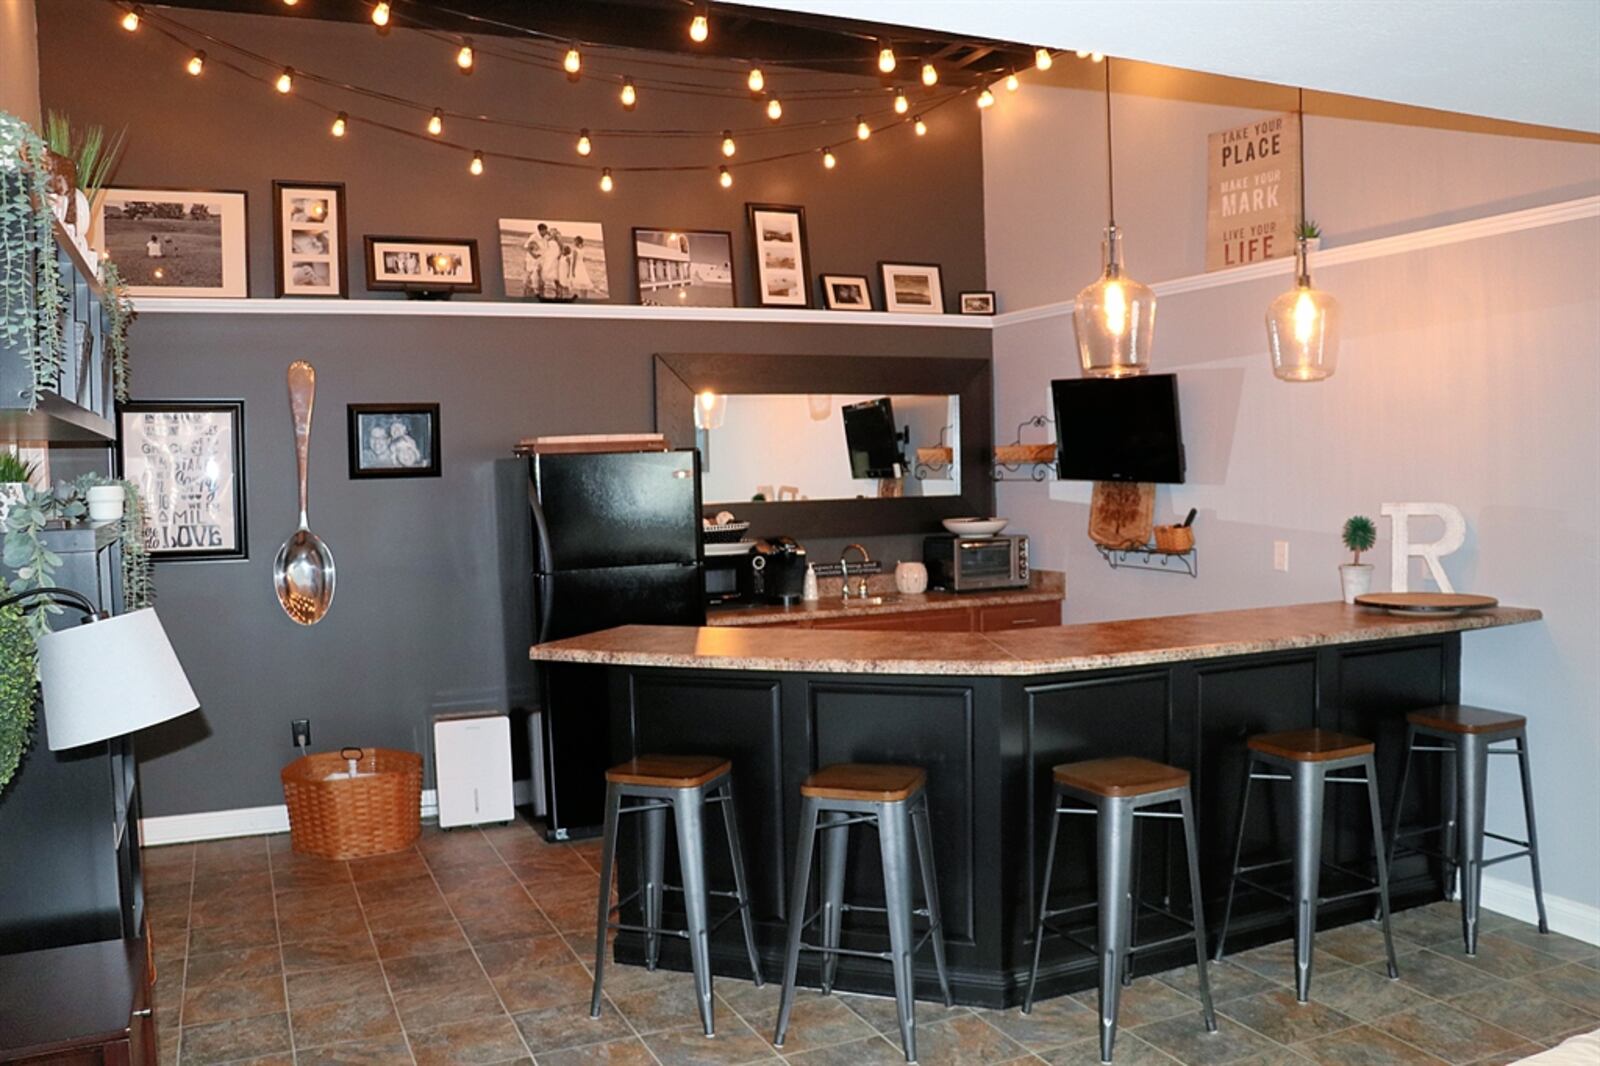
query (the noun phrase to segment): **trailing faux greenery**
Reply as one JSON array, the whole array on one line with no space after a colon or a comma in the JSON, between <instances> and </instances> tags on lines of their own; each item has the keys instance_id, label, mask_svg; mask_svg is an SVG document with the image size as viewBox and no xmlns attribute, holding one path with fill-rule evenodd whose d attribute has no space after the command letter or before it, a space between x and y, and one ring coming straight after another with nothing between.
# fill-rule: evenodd
<instances>
[{"instance_id":1,"label":"trailing faux greenery","mask_svg":"<svg viewBox=\"0 0 1600 1066\"><path fill-rule=\"evenodd\" d=\"M47 147L37 133L17 116L0 110L0 345L20 353L36 387L29 392L30 411L37 400L38 388L57 384L67 355L63 315L69 295L56 253L55 220L50 198Z\"/></svg>"},{"instance_id":2,"label":"trailing faux greenery","mask_svg":"<svg viewBox=\"0 0 1600 1066\"><path fill-rule=\"evenodd\" d=\"M104 127L95 124L82 130L80 136L74 137L69 116L50 110L46 119L45 141L52 152L74 161L77 173L77 185L89 199L106 186L121 154L126 134L126 127L108 139Z\"/></svg>"},{"instance_id":3,"label":"trailing faux greenery","mask_svg":"<svg viewBox=\"0 0 1600 1066\"><path fill-rule=\"evenodd\" d=\"M1358 515L1350 518L1345 522L1342 533L1343 542L1346 548L1354 553L1353 563L1359 566L1361 553L1372 549L1376 541L1376 526L1370 518Z\"/></svg>"},{"instance_id":4,"label":"trailing faux greenery","mask_svg":"<svg viewBox=\"0 0 1600 1066\"><path fill-rule=\"evenodd\" d=\"M104 485L120 485L125 491L124 513L120 523L123 599L127 611L152 606L154 601L152 566L145 540L145 513L142 498L131 482L89 472L72 483L69 498L87 503L88 489Z\"/></svg>"},{"instance_id":5,"label":"trailing faux greenery","mask_svg":"<svg viewBox=\"0 0 1600 1066\"><path fill-rule=\"evenodd\" d=\"M37 463L24 461L16 453L9 451L0 451L0 484L23 483L30 481L36 469Z\"/></svg>"},{"instance_id":6,"label":"trailing faux greenery","mask_svg":"<svg viewBox=\"0 0 1600 1066\"><path fill-rule=\"evenodd\" d=\"M30 740L35 709L37 668L34 636L29 632L20 604L0 608L0 792L13 777ZM8 592L4 582L0 580L0 596Z\"/></svg>"},{"instance_id":7,"label":"trailing faux greenery","mask_svg":"<svg viewBox=\"0 0 1600 1066\"><path fill-rule=\"evenodd\" d=\"M129 387L128 332L136 314L119 271L114 262L106 258L101 261L100 273L105 294L103 301L106 317L105 349L110 357L115 399L121 403L129 399Z\"/></svg>"}]
</instances>

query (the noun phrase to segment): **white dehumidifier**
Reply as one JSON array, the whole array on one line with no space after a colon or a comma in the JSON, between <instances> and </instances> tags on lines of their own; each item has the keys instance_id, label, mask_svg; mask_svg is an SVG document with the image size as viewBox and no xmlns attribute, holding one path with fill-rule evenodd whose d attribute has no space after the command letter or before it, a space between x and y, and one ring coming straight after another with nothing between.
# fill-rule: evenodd
<instances>
[{"instance_id":1,"label":"white dehumidifier","mask_svg":"<svg viewBox=\"0 0 1600 1066\"><path fill-rule=\"evenodd\" d=\"M443 828L511 821L515 816L509 717L499 712L468 712L434 717L434 755L439 826Z\"/></svg>"}]
</instances>

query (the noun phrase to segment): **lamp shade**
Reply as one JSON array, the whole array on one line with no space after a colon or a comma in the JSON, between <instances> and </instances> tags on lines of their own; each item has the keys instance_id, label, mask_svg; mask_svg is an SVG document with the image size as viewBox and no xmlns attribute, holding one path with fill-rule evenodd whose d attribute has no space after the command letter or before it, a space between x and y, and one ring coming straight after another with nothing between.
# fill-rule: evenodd
<instances>
[{"instance_id":1,"label":"lamp shade","mask_svg":"<svg viewBox=\"0 0 1600 1066\"><path fill-rule=\"evenodd\" d=\"M198 701L153 608L146 608L102 620L49 633L38 639L38 659L49 750L68 749L128 734L198 709Z\"/></svg>"},{"instance_id":2,"label":"lamp shade","mask_svg":"<svg viewBox=\"0 0 1600 1066\"><path fill-rule=\"evenodd\" d=\"M1120 231L1114 225L1108 227L1103 245L1103 272L1101 277L1078 293L1074 309L1074 325L1083 375L1092 378L1140 376L1149 370L1153 340L1156 303L1155 295L1149 287L1127 276L1123 268Z\"/></svg>"}]
</instances>

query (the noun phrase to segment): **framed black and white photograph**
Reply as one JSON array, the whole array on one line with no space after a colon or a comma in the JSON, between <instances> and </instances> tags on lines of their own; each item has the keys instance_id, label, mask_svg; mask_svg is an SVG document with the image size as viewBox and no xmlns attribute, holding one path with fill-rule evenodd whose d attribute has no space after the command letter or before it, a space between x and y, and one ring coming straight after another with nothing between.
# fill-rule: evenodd
<instances>
[{"instance_id":1,"label":"framed black and white photograph","mask_svg":"<svg viewBox=\"0 0 1600 1066\"><path fill-rule=\"evenodd\" d=\"M958 294L958 302L959 312L964 315L970 315L993 316L996 312L996 299L994 291L966 291Z\"/></svg>"},{"instance_id":2,"label":"framed black and white photograph","mask_svg":"<svg viewBox=\"0 0 1600 1066\"><path fill-rule=\"evenodd\" d=\"M145 540L151 558L161 560L246 559L243 401L141 401L119 405L118 463L121 476L136 488L146 513Z\"/></svg>"},{"instance_id":3,"label":"framed black and white photograph","mask_svg":"<svg viewBox=\"0 0 1600 1066\"><path fill-rule=\"evenodd\" d=\"M636 228L632 231L639 303L647 306L737 307L732 261L732 237L728 231L665 230Z\"/></svg>"},{"instance_id":4,"label":"framed black and white photograph","mask_svg":"<svg viewBox=\"0 0 1600 1066\"><path fill-rule=\"evenodd\" d=\"M941 268L933 264L895 263L880 262L880 269L884 292L884 310L888 312L935 314L944 314Z\"/></svg>"},{"instance_id":5,"label":"framed black and white photograph","mask_svg":"<svg viewBox=\"0 0 1600 1066\"><path fill-rule=\"evenodd\" d=\"M873 311L869 280L865 276L824 274L820 277L825 307L830 310Z\"/></svg>"},{"instance_id":6,"label":"framed black and white photograph","mask_svg":"<svg viewBox=\"0 0 1600 1066\"><path fill-rule=\"evenodd\" d=\"M144 188L107 188L96 221L96 250L114 260L132 297L248 297L248 269L246 196L245 192Z\"/></svg>"},{"instance_id":7,"label":"framed black and white photograph","mask_svg":"<svg viewBox=\"0 0 1600 1066\"><path fill-rule=\"evenodd\" d=\"M411 404L347 404L348 420L349 473L350 478L391 478L436 477L441 475L439 423L440 404L415 403Z\"/></svg>"},{"instance_id":8,"label":"framed black and white photograph","mask_svg":"<svg viewBox=\"0 0 1600 1066\"><path fill-rule=\"evenodd\" d=\"M273 181L272 186L274 207L275 295L279 297L292 296L347 298L349 294L346 265L345 188L342 183Z\"/></svg>"},{"instance_id":9,"label":"framed black and white photograph","mask_svg":"<svg viewBox=\"0 0 1600 1066\"><path fill-rule=\"evenodd\" d=\"M808 270L808 251L803 207L793 205L746 203L758 289L758 303L762 306L791 307L810 307L812 303Z\"/></svg>"},{"instance_id":10,"label":"framed black and white photograph","mask_svg":"<svg viewBox=\"0 0 1600 1066\"><path fill-rule=\"evenodd\" d=\"M605 301L610 299L602 223L503 218L498 221L505 295L511 298L529 298L552 302Z\"/></svg>"},{"instance_id":11,"label":"framed black and white photograph","mask_svg":"<svg viewBox=\"0 0 1600 1066\"><path fill-rule=\"evenodd\" d=\"M366 235L364 239L367 288L372 291L397 291L417 293L481 292L481 283L477 240L472 238L432 238Z\"/></svg>"}]
</instances>

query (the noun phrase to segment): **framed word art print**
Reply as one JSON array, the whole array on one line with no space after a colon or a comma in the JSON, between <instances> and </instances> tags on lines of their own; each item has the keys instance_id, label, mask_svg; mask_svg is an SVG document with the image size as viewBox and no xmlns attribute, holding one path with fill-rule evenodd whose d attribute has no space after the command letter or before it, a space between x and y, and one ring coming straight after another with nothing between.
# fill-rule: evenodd
<instances>
[{"instance_id":1,"label":"framed word art print","mask_svg":"<svg viewBox=\"0 0 1600 1066\"><path fill-rule=\"evenodd\" d=\"M144 506L146 547L153 559L189 560L246 559L243 401L142 401L121 404L119 418L119 467L122 477L133 485Z\"/></svg>"}]
</instances>

